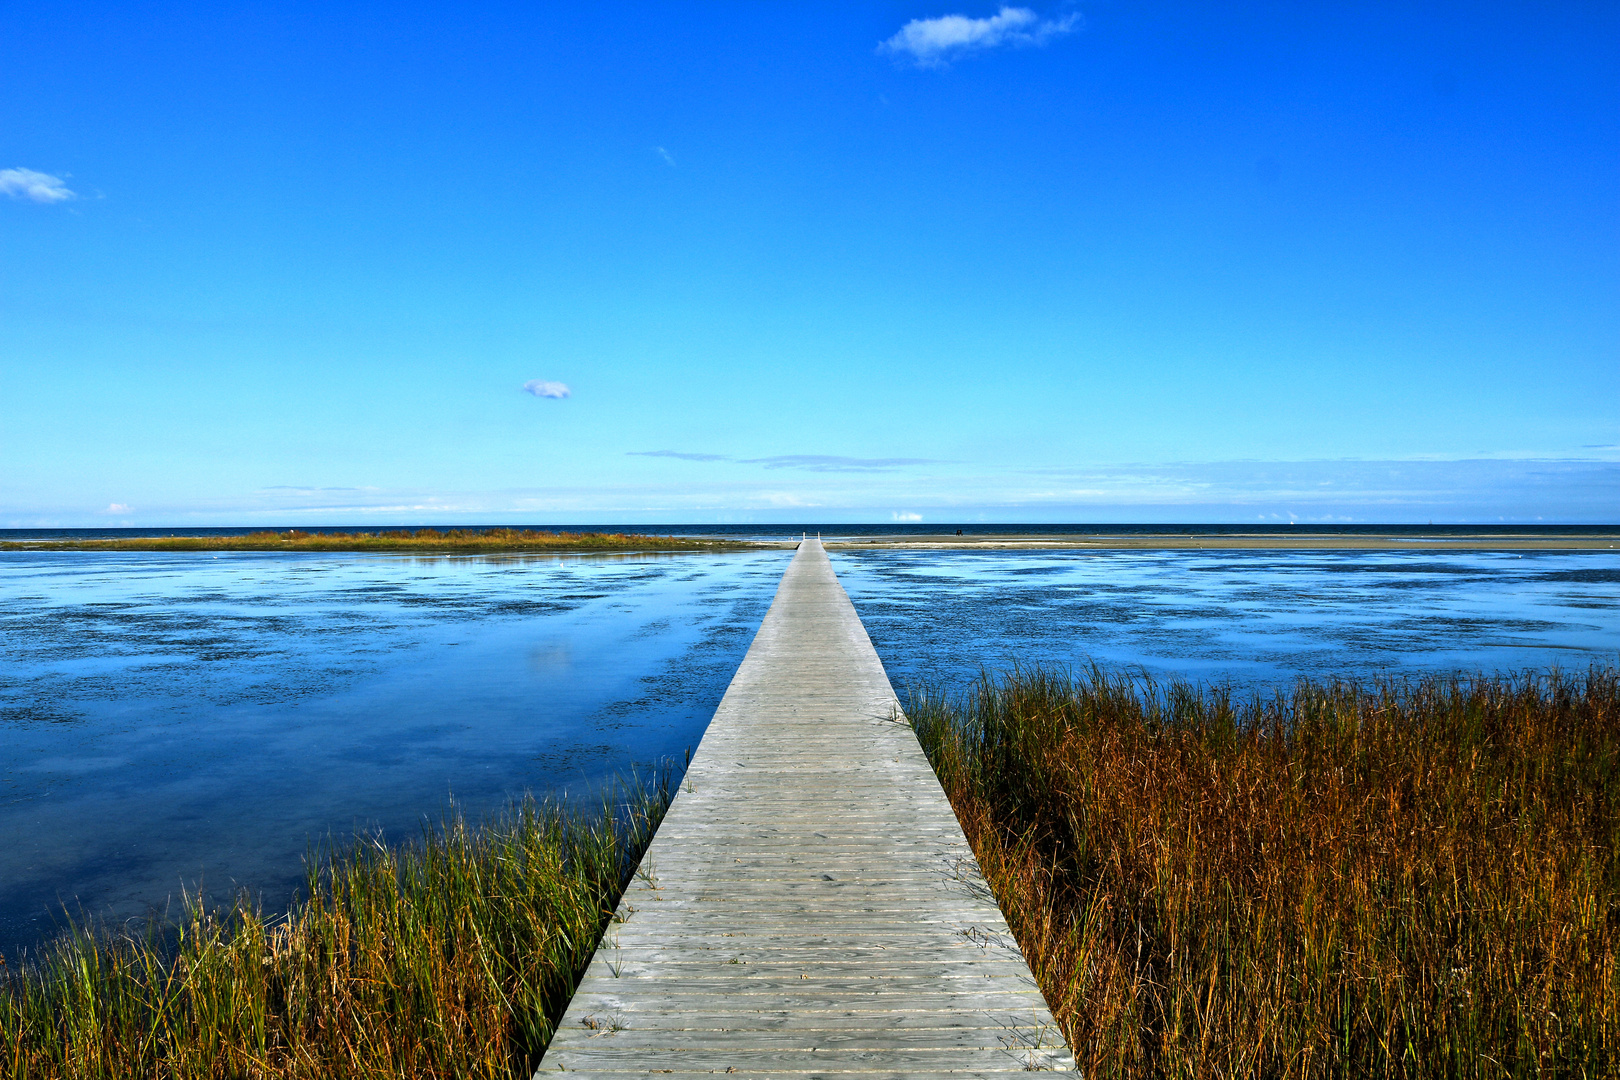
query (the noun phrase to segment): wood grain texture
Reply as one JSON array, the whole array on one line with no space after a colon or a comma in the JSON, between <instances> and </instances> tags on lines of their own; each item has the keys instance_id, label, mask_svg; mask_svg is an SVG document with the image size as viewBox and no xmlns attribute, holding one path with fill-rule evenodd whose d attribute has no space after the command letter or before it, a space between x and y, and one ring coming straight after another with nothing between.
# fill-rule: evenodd
<instances>
[{"instance_id":1,"label":"wood grain texture","mask_svg":"<svg viewBox=\"0 0 1620 1080\"><path fill-rule=\"evenodd\" d=\"M747 1076L994 1076L1028 1070L1073 1070L1072 1058L983 878L943 793L903 715L886 674L819 541L805 541L789 566L771 607L692 760L685 780L622 902L535 1076L559 1072L619 1077L711 1072Z\"/></svg>"}]
</instances>

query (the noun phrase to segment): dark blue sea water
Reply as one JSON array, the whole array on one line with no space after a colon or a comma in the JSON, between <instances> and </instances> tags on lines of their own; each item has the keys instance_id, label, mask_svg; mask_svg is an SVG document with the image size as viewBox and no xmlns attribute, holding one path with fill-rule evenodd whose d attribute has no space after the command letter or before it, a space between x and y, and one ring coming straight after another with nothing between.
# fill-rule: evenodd
<instances>
[{"instance_id":1,"label":"dark blue sea water","mask_svg":"<svg viewBox=\"0 0 1620 1080\"><path fill-rule=\"evenodd\" d=\"M451 798L476 815L521 792L592 791L608 776L694 747L765 609L791 552L616 557L426 557L290 553L94 553L0 551L0 950L36 942L65 906L110 918L138 918L186 886L225 896L247 886L275 908L292 893L309 843L371 827L407 836ZM1281 686L1299 674L1359 676L1403 671L1568 668L1620 659L1620 552L958 551L851 550L832 557L899 689L930 679L959 685L1008 662L1080 665L1090 660L1248 687Z\"/></svg>"}]
</instances>

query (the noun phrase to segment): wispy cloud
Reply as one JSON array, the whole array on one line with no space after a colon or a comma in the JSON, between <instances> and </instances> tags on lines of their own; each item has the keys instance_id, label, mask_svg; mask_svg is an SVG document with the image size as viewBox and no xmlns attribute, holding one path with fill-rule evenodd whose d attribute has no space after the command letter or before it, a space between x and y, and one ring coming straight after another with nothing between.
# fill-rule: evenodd
<instances>
[{"instance_id":1,"label":"wispy cloud","mask_svg":"<svg viewBox=\"0 0 1620 1080\"><path fill-rule=\"evenodd\" d=\"M656 152L665 163L671 167L676 167L677 163L671 154L662 145L655 148Z\"/></svg>"},{"instance_id":2,"label":"wispy cloud","mask_svg":"<svg viewBox=\"0 0 1620 1080\"><path fill-rule=\"evenodd\" d=\"M921 522L924 516L919 513L895 511L891 515L891 520L898 522Z\"/></svg>"},{"instance_id":3,"label":"wispy cloud","mask_svg":"<svg viewBox=\"0 0 1620 1080\"><path fill-rule=\"evenodd\" d=\"M691 453L668 450L655 450L657 451L628 452L626 456L639 456L667 458L689 461L705 462L726 461L731 459L724 455L699 453Z\"/></svg>"},{"instance_id":4,"label":"wispy cloud","mask_svg":"<svg viewBox=\"0 0 1620 1080\"><path fill-rule=\"evenodd\" d=\"M900 458L863 458L829 455L781 455L753 458L739 458L727 455L658 450L654 451L628 452L628 456L641 456L667 458L698 462L724 462L761 465L768 469L794 469L817 472L876 472L889 471L912 465L935 464L934 459Z\"/></svg>"},{"instance_id":5,"label":"wispy cloud","mask_svg":"<svg viewBox=\"0 0 1620 1080\"><path fill-rule=\"evenodd\" d=\"M334 492L345 493L378 491L377 487L317 487L301 485L271 485L257 489L261 491L309 493L323 492L328 493Z\"/></svg>"},{"instance_id":6,"label":"wispy cloud","mask_svg":"<svg viewBox=\"0 0 1620 1080\"><path fill-rule=\"evenodd\" d=\"M345 492L298 484L210 495L124 492L134 503L107 504L55 490L24 493L10 474L0 473L0 523L15 528L103 524L137 518L172 525L311 524L459 524L498 521L560 525L714 521L895 521L895 514L919 513L925 521L1097 522L1228 522L1285 520L1378 522L1535 521L1614 523L1620 500L1620 460L1248 461L1074 465L1066 468L1014 469L945 460L925 468L870 472L766 471L714 453L718 465L675 470L676 476L606 474L571 484L567 478L541 478L537 486L462 490L363 487Z\"/></svg>"},{"instance_id":7,"label":"wispy cloud","mask_svg":"<svg viewBox=\"0 0 1620 1080\"><path fill-rule=\"evenodd\" d=\"M1042 46L1055 37L1071 32L1081 25L1080 13L1071 13L1055 19L1043 19L1028 8L1003 6L996 15L980 18L956 14L909 21L896 34L879 45L879 51L908 58L921 67L941 67L962 56L1004 46Z\"/></svg>"},{"instance_id":8,"label":"wispy cloud","mask_svg":"<svg viewBox=\"0 0 1620 1080\"><path fill-rule=\"evenodd\" d=\"M531 380L523 384L522 390L538 398L565 399L571 396L570 388L562 382L542 380Z\"/></svg>"},{"instance_id":9,"label":"wispy cloud","mask_svg":"<svg viewBox=\"0 0 1620 1080\"><path fill-rule=\"evenodd\" d=\"M778 455L770 457L739 459L741 463L762 465L768 469L799 469L817 472L867 472L892 470L912 465L931 464L931 459L901 458L859 458L829 455Z\"/></svg>"},{"instance_id":10,"label":"wispy cloud","mask_svg":"<svg viewBox=\"0 0 1620 1080\"><path fill-rule=\"evenodd\" d=\"M1465 459L1461 460L1354 460L1275 462L1245 461L1146 464L1023 470L1028 477L1043 477L1043 484L1023 486L1010 478L1002 486L1007 506L1070 506L1081 521L1093 507L1124 514L1115 520L1237 520L1275 514L1309 520L1340 518L1362 521L1518 520L1613 521L1613 507L1620 504L1620 463L1594 460ZM1129 518L1130 507L1137 507L1140 518Z\"/></svg>"},{"instance_id":11,"label":"wispy cloud","mask_svg":"<svg viewBox=\"0 0 1620 1080\"><path fill-rule=\"evenodd\" d=\"M63 178L25 168L0 169L0 192L13 198L24 199L39 203L57 203L77 198L76 194L67 187Z\"/></svg>"}]
</instances>

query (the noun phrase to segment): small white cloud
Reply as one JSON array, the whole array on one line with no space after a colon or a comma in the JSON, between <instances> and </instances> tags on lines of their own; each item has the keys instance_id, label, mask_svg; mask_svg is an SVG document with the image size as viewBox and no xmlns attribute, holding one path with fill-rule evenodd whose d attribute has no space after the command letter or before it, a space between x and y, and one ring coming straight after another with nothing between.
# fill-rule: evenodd
<instances>
[{"instance_id":1,"label":"small white cloud","mask_svg":"<svg viewBox=\"0 0 1620 1080\"><path fill-rule=\"evenodd\" d=\"M660 158L668 165L672 167L676 167L676 162L672 155L662 146L655 147L655 149Z\"/></svg>"},{"instance_id":2,"label":"small white cloud","mask_svg":"<svg viewBox=\"0 0 1620 1080\"><path fill-rule=\"evenodd\" d=\"M24 199L40 203L56 203L76 198L76 194L68 189L63 178L23 168L0 169L0 192L13 198Z\"/></svg>"},{"instance_id":3,"label":"small white cloud","mask_svg":"<svg viewBox=\"0 0 1620 1080\"><path fill-rule=\"evenodd\" d=\"M896 522L920 522L924 519L920 513L912 512L902 512L896 511L892 513L892 519Z\"/></svg>"},{"instance_id":4,"label":"small white cloud","mask_svg":"<svg viewBox=\"0 0 1620 1080\"><path fill-rule=\"evenodd\" d=\"M570 388L565 384L561 382L541 380L530 380L524 384L522 389L528 393L540 398L561 399L569 398L571 394Z\"/></svg>"},{"instance_id":5,"label":"small white cloud","mask_svg":"<svg viewBox=\"0 0 1620 1080\"><path fill-rule=\"evenodd\" d=\"M996 15L982 18L954 14L928 19L915 19L907 23L892 37L879 45L879 51L908 56L920 67L943 67L951 60L970 53L1005 46L1040 46L1055 37L1075 30L1081 23L1080 13L1071 13L1057 19L1043 19L1028 8L1003 6Z\"/></svg>"},{"instance_id":6,"label":"small white cloud","mask_svg":"<svg viewBox=\"0 0 1620 1080\"><path fill-rule=\"evenodd\" d=\"M109 504L104 513L110 515L128 515L132 513L132 509L129 505L114 502Z\"/></svg>"}]
</instances>

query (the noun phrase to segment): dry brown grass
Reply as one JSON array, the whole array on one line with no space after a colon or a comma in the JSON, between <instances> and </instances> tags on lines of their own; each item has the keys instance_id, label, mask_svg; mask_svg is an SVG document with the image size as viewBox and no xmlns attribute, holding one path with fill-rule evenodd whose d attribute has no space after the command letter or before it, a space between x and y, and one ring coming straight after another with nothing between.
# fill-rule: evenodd
<instances>
[{"instance_id":1,"label":"dry brown grass","mask_svg":"<svg viewBox=\"0 0 1620 1080\"><path fill-rule=\"evenodd\" d=\"M989 680L963 699L916 693L911 716L1018 939L1087 1073L1110 1077L1614 1077L1620 1062L1620 672L1596 669L1584 677L1433 679L1366 686L1303 683L1287 696L1235 706L1227 695L1094 672L1081 679L1028 670Z\"/></svg>"}]
</instances>

